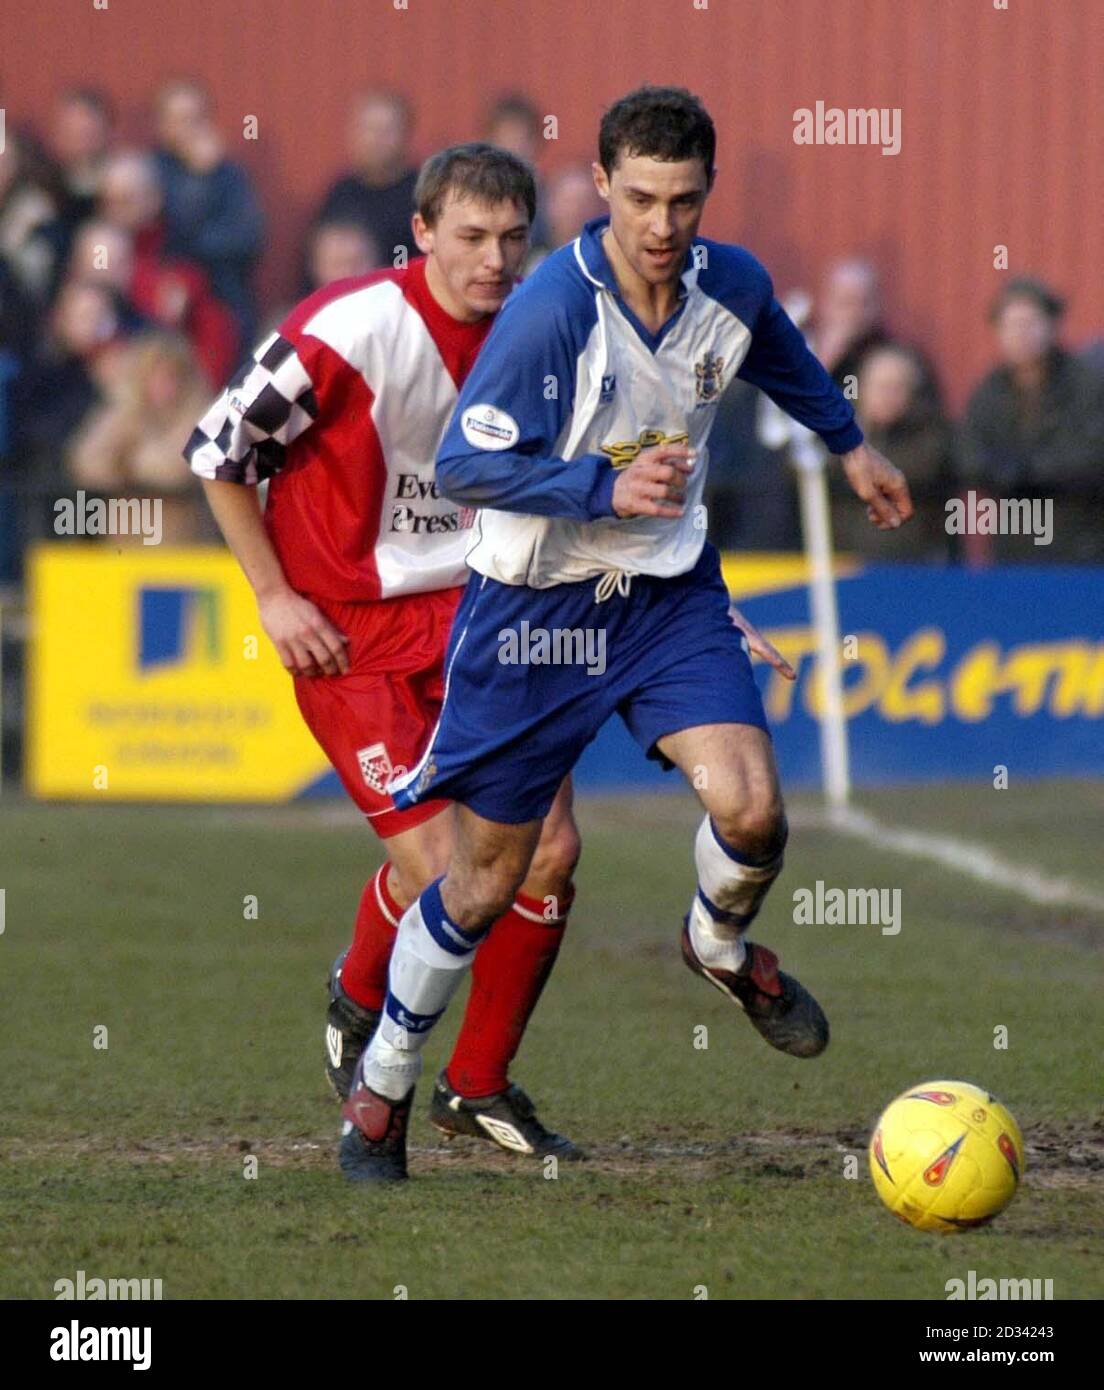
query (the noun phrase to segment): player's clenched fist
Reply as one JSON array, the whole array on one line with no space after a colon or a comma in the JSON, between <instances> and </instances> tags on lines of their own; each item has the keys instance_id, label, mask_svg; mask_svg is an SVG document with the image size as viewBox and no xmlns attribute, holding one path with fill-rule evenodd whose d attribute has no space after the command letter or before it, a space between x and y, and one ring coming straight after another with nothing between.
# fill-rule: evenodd
<instances>
[{"instance_id":1,"label":"player's clenched fist","mask_svg":"<svg viewBox=\"0 0 1104 1390\"><path fill-rule=\"evenodd\" d=\"M654 516L676 518L682 517L688 476L693 472L695 454L686 444L657 445L645 450L627 467L618 474L612 497L612 505L617 516L625 518L633 516Z\"/></svg>"},{"instance_id":2,"label":"player's clenched fist","mask_svg":"<svg viewBox=\"0 0 1104 1390\"><path fill-rule=\"evenodd\" d=\"M259 599L258 605L262 626L275 647L285 668L293 675L310 676L344 674L350 669L346 647L348 639L307 599L288 588Z\"/></svg>"}]
</instances>

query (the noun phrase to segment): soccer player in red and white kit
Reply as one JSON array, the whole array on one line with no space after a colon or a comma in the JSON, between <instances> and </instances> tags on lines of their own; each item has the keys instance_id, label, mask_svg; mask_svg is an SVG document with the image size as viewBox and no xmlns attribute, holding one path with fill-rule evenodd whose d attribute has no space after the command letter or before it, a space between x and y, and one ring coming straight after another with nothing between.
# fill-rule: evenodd
<instances>
[{"instance_id":1,"label":"soccer player in red and white kit","mask_svg":"<svg viewBox=\"0 0 1104 1390\"><path fill-rule=\"evenodd\" d=\"M526 256L536 197L532 173L521 159L486 144L446 148L425 162L415 192L414 238L424 256L404 267L337 282L306 298L262 344L199 423L185 449L223 534L256 594L261 623L291 675L300 710L351 796L387 847L388 859L362 892L352 945L331 971L326 1071L339 1097L347 1097L356 1063L389 1001L388 966L402 912L448 865L455 808L440 799L403 812L392 805L388 782L417 763L437 720L444 693L444 658L451 621L468 576L464 558L476 513L440 498L434 480L434 455L471 365ZM579 847L566 780L546 821L534 865L509 911L497 921L474 953L472 993L452 1058L435 1085L429 1116L448 1135L469 1134L523 1154L577 1156L571 1141L545 1130L525 1093L508 1082L507 1070L561 945ZM437 1020L403 1015L393 1021L415 1032ZM255 485L270 478L263 514Z\"/></svg>"}]
</instances>

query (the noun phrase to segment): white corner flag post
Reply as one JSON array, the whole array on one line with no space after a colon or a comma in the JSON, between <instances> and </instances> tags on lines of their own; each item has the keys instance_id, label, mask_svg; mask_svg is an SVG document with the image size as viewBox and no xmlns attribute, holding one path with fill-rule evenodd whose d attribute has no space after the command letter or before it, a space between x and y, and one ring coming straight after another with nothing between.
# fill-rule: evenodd
<instances>
[{"instance_id":1,"label":"white corner flag post","mask_svg":"<svg viewBox=\"0 0 1104 1390\"><path fill-rule=\"evenodd\" d=\"M791 420L791 455L797 472L805 547L808 564L810 605L817 643L818 666L822 687L823 709L820 721L821 762L826 801L831 812L842 812L848 805L850 793L849 750L843 703L841 664L841 642L832 557L832 544L825 453L817 437L804 427Z\"/></svg>"}]
</instances>

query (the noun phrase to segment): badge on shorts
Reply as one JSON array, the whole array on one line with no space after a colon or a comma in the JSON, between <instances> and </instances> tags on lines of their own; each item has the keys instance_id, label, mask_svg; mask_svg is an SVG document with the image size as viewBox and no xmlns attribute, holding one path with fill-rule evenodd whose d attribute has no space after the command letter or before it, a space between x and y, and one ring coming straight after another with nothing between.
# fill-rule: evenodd
<instances>
[{"instance_id":1,"label":"badge on shorts","mask_svg":"<svg viewBox=\"0 0 1104 1390\"><path fill-rule=\"evenodd\" d=\"M356 751L361 772L366 783L371 789L382 795L386 795L393 772L393 766L386 748L382 741Z\"/></svg>"}]
</instances>

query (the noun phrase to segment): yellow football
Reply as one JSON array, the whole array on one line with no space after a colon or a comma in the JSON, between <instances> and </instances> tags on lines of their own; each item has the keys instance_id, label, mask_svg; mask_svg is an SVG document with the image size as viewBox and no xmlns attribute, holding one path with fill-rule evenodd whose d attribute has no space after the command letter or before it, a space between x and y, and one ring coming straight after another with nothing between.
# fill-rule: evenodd
<instances>
[{"instance_id":1,"label":"yellow football","mask_svg":"<svg viewBox=\"0 0 1104 1390\"><path fill-rule=\"evenodd\" d=\"M986 1224L1004 1209L1014 1196L1024 1169L1024 1147L1019 1127L1008 1109L987 1091L967 1082L940 1080L922 1083L902 1093L887 1106L875 1125L869 1148L870 1170L876 1190L887 1207L904 1222L920 1230L948 1233Z\"/></svg>"}]
</instances>

